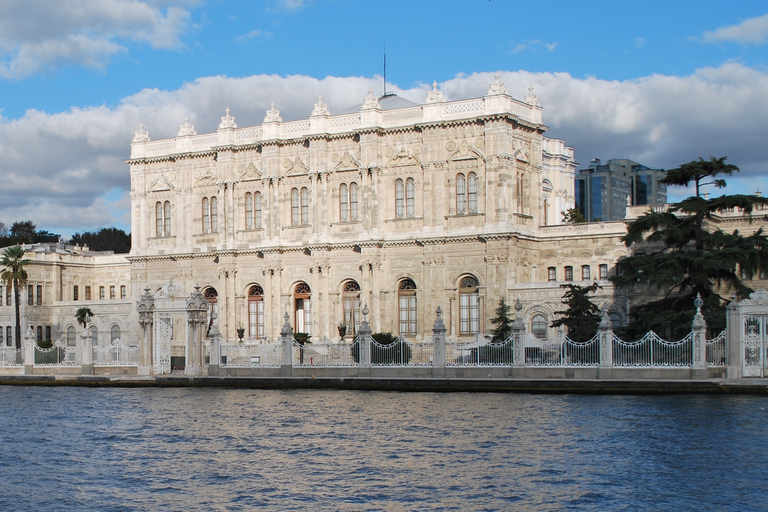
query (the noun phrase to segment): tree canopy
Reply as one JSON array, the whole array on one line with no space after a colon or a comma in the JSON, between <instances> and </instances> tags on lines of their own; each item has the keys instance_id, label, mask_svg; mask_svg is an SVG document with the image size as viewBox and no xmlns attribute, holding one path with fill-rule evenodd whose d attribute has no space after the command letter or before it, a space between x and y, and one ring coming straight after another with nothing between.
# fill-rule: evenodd
<instances>
[{"instance_id":1,"label":"tree canopy","mask_svg":"<svg viewBox=\"0 0 768 512\"><path fill-rule=\"evenodd\" d=\"M113 251L117 254L130 252L131 246L131 235L120 229L112 227L107 228L102 228L96 232L91 232L77 233L71 237L70 243L83 246L88 246L90 250L97 251Z\"/></svg>"},{"instance_id":2,"label":"tree canopy","mask_svg":"<svg viewBox=\"0 0 768 512\"><path fill-rule=\"evenodd\" d=\"M739 170L736 166L724 164L725 157L719 159L699 160L683 165L667 176L667 183L684 186L695 183L697 194L673 205L666 212L648 212L628 224L627 233L623 239L626 246L641 249L617 262L617 273L610 278L620 290L645 294L656 293L656 300L643 301L633 306L630 313L630 323L621 335L636 338L651 329L663 336L681 337L690 331L690 325L695 313L694 299L698 293L704 302L702 309L711 332L717 332L725 327L725 306L730 300L727 296L732 293L739 298L746 298L753 290L743 282L742 276L749 278L768 269L768 240L761 229L746 237L737 231L727 233L712 226L717 213L737 208L750 218L756 205L768 205L768 199L756 196L729 195L708 199L699 196L702 179L720 174L731 174ZM724 180L715 180L710 183L720 188L725 186Z\"/></svg>"},{"instance_id":3,"label":"tree canopy","mask_svg":"<svg viewBox=\"0 0 768 512\"><path fill-rule=\"evenodd\" d=\"M588 297L602 287L595 283L585 286L569 283L560 286L566 290L563 296L562 304L567 305L567 309L555 312L560 318L556 319L551 325L553 327L566 326L569 339L579 342L591 339L597 331L601 319L599 307Z\"/></svg>"},{"instance_id":4,"label":"tree canopy","mask_svg":"<svg viewBox=\"0 0 768 512\"><path fill-rule=\"evenodd\" d=\"M4 285L13 288L13 292L15 312L15 337L17 350L21 348L20 314L19 295L19 289L27 284L28 275L25 268L31 261L23 258L25 251L19 246L13 246L5 249L0 260L0 265L3 269L0 273L0 279Z\"/></svg>"},{"instance_id":5,"label":"tree canopy","mask_svg":"<svg viewBox=\"0 0 768 512\"><path fill-rule=\"evenodd\" d=\"M561 212L562 217L564 223L569 224L575 224L588 222L580 209L576 208L572 208Z\"/></svg>"}]
</instances>

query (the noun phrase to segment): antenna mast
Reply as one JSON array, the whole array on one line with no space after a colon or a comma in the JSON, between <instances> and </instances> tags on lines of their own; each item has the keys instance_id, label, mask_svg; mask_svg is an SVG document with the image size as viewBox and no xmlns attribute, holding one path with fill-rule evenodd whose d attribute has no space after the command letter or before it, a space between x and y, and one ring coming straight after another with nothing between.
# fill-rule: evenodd
<instances>
[{"instance_id":1,"label":"antenna mast","mask_svg":"<svg viewBox=\"0 0 768 512\"><path fill-rule=\"evenodd\" d=\"M386 46L386 41L384 41L384 69L383 73L384 85L383 90L384 88L384 96L386 96Z\"/></svg>"}]
</instances>

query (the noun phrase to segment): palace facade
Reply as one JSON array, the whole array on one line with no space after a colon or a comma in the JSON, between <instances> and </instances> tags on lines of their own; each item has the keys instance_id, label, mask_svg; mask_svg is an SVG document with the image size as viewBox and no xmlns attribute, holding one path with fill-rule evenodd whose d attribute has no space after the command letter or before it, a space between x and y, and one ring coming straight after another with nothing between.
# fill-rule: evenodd
<instances>
[{"instance_id":1,"label":"palace facade","mask_svg":"<svg viewBox=\"0 0 768 512\"><path fill-rule=\"evenodd\" d=\"M562 282L599 280L604 287L596 301L607 304L616 323L624 322L626 305L614 300L608 277L616 260L627 252L620 240L626 229L623 221L564 226L560 212L574 207L574 151L561 140L546 138L541 106L531 88L522 102L511 97L497 77L484 97L446 102L436 85L421 105L390 95L376 97L371 91L361 106L333 115L320 98L308 118L284 123L274 104L260 126L239 128L228 109L215 133L198 134L187 121L173 139L152 140L142 126L134 137L128 162L131 177L132 249L129 255L97 255L80 248L30 251L30 299L23 295L25 325L42 326L42 337L64 338L75 329L74 310L85 304L93 310L99 339L114 339L116 325L123 340L135 344L142 339L135 305L145 290L162 295L170 283L186 297L198 286L216 314L222 336L233 341L239 327L251 339L276 338L287 314L294 331L337 340L339 323L347 325L347 336L356 332L367 304L372 331L386 331L418 341L430 336L436 309L441 307L449 336L459 338L490 332L494 311L502 297L511 305L520 299L527 330L540 337L555 336L549 326L561 306ZM2 326L13 325L12 307L2 302ZM174 336L174 354L184 354L184 338Z\"/></svg>"}]
</instances>

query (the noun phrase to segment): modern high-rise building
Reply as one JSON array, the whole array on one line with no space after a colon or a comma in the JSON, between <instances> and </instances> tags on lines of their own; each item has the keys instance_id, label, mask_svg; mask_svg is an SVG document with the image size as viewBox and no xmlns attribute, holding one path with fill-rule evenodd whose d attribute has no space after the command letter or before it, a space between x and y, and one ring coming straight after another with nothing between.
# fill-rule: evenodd
<instances>
[{"instance_id":1,"label":"modern high-rise building","mask_svg":"<svg viewBox=\"0 0 768 512\"><path fill-rule=\"evenodd\" d=\"M588 169L579 170L575 180L575 194L576 206L582 213L588 222L618 220L625 219L627 206L666 203L667 185L661 182L665 175L665 171L651 168L627 159L612 159L603 164L597 159L593 159Z\"/></svg>"}]
</instances>

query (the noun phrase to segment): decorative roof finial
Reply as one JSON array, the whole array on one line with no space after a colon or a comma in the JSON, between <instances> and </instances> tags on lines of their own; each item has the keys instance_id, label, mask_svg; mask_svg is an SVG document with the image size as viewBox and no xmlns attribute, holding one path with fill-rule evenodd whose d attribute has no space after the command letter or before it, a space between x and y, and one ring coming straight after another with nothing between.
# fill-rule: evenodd
<instances>
[{"instance_id":1,"label":"decorative roof finial","mask_svg":"<svg viewBox=\"0 0 768 512\"><path fill-rule=\"evenodd\" d=\"M225 111L225 116L221 117L221 122L218 128L220 129L233 128L237 128L237 125L235 124L234 117L230 115L230 109L227 107Z\"/></svg>"},{"instance_id":2,"label":"decorative roof finial","mask_svg":"<svg viewBox=\"0 0 768 512\"><path fill-rule=\"evenodd\" d=\"M322 96L319 96L318 101L314 106L311 116L324 116L331 115L327 106L323 101Z\"/></svg>"},{"instance_id":3,"label":"decorative roof finial","mask_svg":"<svg viewBox=\"0 0 768 512\"><path fill-rule=\"evenodd\" d=\"M150 140L149 135L144 129L144 125L140 123L140 127L139 131L136 131L133 140L133 142L145 142Z\"/></svg>"},{"instance_id":4,"label":"decorative roof finial","mask_svg":"<svg viewBox=\"0 0 768 512\"><path fill-rule=\"evenodd\" d=\"M538 101L538 97L534 92L534 90L533 85L529 85L528 89L528 93L525 97L525 102L530 105L535 106L540 106L539 99Z\"/></svg>"},{"instance_id":5,"label":"decorative roof finial","mask_svg":"<svg viewBox=\"0 0 768 512\"><path fill-rule=\"evenodd\" d=\"M489 89L487 93L488 96L495 95L507 94L506 87L504 83L500 81L500 74L496 73L495 76L495 82L491 83Z\"/></svg>"},{"instance_id":6,"label":"decorative roof finial","mask_svg":"<svg viewBox=\"0 0 768 512\"><path fill-rule=\"evenodd\" d=\"M370 88L368 96L365 99L363 104L362 109L381 109L378 99L374 94L373 88Z\"/></svg>"},{"instance_id":7,"label":"decorative roof finial","mask_svg":"<svg viewBox=\"0 0 768 512\"><path fill-rule=\"evenodd\" d=\"M177 136L189 136L196 135L194 128L194 126L189 123L189 118L185 118L185 123L181 126Z\"/></svg>"},{"instance_id":8,"label":"decorative roof finial","mask_svg":"<svg viewBox=\"0 0 768 512\"><path fill-rule=\"evenodd\" d=\"M267 112L263 122L267 123L270 122L282 122L282 117L281 119L279 110L276 110L274 102L270 102L270 108Z\"/></svg>"},{"instance_id":9,"label":"decorative roof finial","mask_svg":"<svg viewBox=\"0 0 768 512\"><path fill-rule=\"evenodd\" d=\"M425 103L429 104L430 103L444 102L443 92L438 89L437 83L438 82L434 81L432 90L428 92L428 95Z\"/></svg>"}]
</instances>

